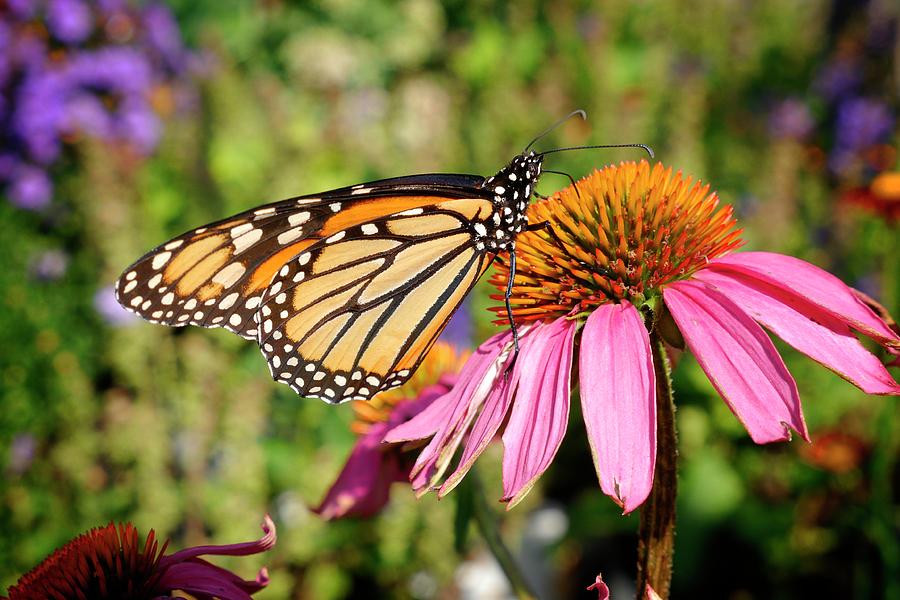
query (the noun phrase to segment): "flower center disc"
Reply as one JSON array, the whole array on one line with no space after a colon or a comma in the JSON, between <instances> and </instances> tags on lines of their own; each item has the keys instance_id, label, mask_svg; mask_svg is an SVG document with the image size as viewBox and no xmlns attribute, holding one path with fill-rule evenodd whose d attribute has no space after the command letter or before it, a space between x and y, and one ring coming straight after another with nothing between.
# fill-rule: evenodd
<instances>
[{"instance_id":1,"label":"flower center disc","mask_svg":"<svg viewBox=\"0 0 900 600\"><path fill-rule=\"evenodd\" d=\"M718 196L705 185L657 163L652 168L646 161L626 162L597 170L578 182L529 207L528 218L531 224L548 223L547 228L520 234L516 241L517 269L511 299L515 321L522 322L552 318L584 311L607 302L628 301L638 305L657 293L660 287L673 281L686 278L713 258L720 256L742 245L731 205L719 206ZM505 291L509 268L506 259L501 261L490 281L501 291ZM500 323L506 323L504 307L495 307ZM493 299L502 300L503 295L493 295Z\"/></svg>"}]
</instances>

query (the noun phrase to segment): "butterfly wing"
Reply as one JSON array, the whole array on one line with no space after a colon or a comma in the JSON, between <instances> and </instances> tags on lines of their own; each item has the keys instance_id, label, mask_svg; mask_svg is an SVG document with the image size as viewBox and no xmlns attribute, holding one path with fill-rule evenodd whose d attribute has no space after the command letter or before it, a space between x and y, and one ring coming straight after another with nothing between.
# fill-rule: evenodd
<instances>
[{"instance_id":1,"label":"butterfly wing","mask_svg":"<svg viewBox=\"0 0 900 600\"><path fill-rule=\"evenodd\" d=\"M434 197L455 198L470 196L478 189L483 178L467 175L418 175L383 180L335 190L314 196L298 197L266 205L185 233L154 249L128 268L116 284L117 300L127 309L152 322L172 326L196 325L206 327L223 327L248 339L257 339L254 316L273 277L284 264L323 238L349 227L377 219L385 214L433 203Z\"/></svg>"},{"instance_id":2,"label":"butterfly wing","mask_svg":"<svg viewBox=\"0 0 900 600\"><path fill-rule=\"evenodd\" d=\"M482 198L445 199L422 197L430 202L332 231L283 266L274 277L256 314L259 343L276 381L290 385L299 394L336 402L357 398L368 399L381 390L400 385L409 378L460 303L492 261L494 255L484 250L477 233L493 215L492 201Z\"/></svg>"}]
</instances>

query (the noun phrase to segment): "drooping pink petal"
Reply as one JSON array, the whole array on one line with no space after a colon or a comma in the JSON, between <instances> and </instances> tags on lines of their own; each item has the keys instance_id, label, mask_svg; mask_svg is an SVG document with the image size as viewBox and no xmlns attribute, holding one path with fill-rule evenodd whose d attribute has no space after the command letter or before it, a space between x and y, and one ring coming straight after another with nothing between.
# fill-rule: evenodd
<instances>
[{"instance_id":1,"label":"drooping pink petal","mask_svg":"<svg viewBox=\"0 0 900 600\"><path fill-rule=\"evenodd\" d=\"M638 310L630 303L602 305L589 316L582 332L579 359L580 390L583 416L597 472L603 492L612 497L628 514L645 501L652 487L656 453L656 389L649 335Z\"/></svg>"},{"instance_id":2,"label":"drooping pink petal","mask_svg":"<svg viewBox=\"0 0 900 600\"><path fill-rule=\"evenodd\" d=\"M158 565L161 575L155 586L156 589L169 591L177 589L183 590L200 598L220 598L224 600L250 600L252 594L267 586L269 576L264 568L260 571L255 581L246 581L227 570L212 564L198 557L202 555L219 555L242 556L264 552L274 547L277 537L276 530L273 522L267 513L262 526L265 535L257 541L226 545L209 545L190 548L160 558Z\"/></svg>"},{"instance_id":3,"label":"drooping pink petal","mask_svg":"<svg viewBox=\"0 0 900 600\"><path fill-rule=\"evenodd\" d=\"M757 444L790 439L789 427L797 430L804 439L809 439L801 408L796 384L769 337L755 321L724 295L700 282L690 281L677 281L664 289L664 299L689 348L714 386Z\"/></svg>"},{"instance_id":4,"label":"drooping pink petal","mask_svg":"<svg viewBox=\"0 0 900 600\"><path fill-rule=\"evenodd\" d=\"M167 568L155 586L159 589L168 591L179 590L186 592L199 599L215 598L223 600L251 600L251 594L255 593L266 587L269 581L267 572L265 568L260 571L255 581L247 581L240 578L231 572L199 558L192 558L187 561L172 565Z\"/></svg>"},{"instance_id":5,"label":"drooping pink petal","mask_svg":"<svg viewBox=\"0 0 900 600\"><path fill-rule=\"evenodd\" d=\"M900 349L900 337L885 324L872 310L859 300L850 288L835 276L807 262L790 256L766 252L742 252L711 260L707 268L714 271L737 271L799 295L840 320L889 348Z\"/></svg>"},{"instance_id":6,"label":"drooping pink petal","mask_svg":"<svg viewBox=\"0 0 900 600\"><path fill-rule=\"evenodd\" d=\"M596 577L595 582L586 589L589 591L596 591L598 594L598 600L609 600L610 596L610 592L608 587L602 579L602 577L599 573Z\"/></svg>"},{"instance_id":7,"label":"drooping pink petal","mask_svg":"<svg viewBox=\"0 0 900 600\"><path fill-rule=\"evenodd\" d=\"M402 448L397 445L383 444L383 438L388 431L427 409L434 401L449 391L456 379L455 375L443 376L439 382L423 389L416 398L400 402L391 411L388 421L371 425L368 431L358 439L345 465L319 506L312 510L327 520L351 516L368 517L380 512L389 499L390 488L393 482L408 481L410 469L408 465L404 467L401 458Z\"/></svg>"},{"instance_id":8,"label":"drooping pink petal","mask_svg":"<svg viewBox=\"0 0 900 600\"><path fill-rule=\"evenodd\" d=\"M165 556L160 559L160 567L185 561L189 558L205 555L217 555L242 556L260 553L269 550L275 545L277 538L276 528L270 516L266 513L262 526L264 536L256 541L224 545L213 545L199 546L182 550L171 555Z\"/></svg>"},{"instance_id":9,"label":"drooping pink petal","mask_svg":"<svg viewBox=\"0 0 900 600\"><path fill-rule=\"evenodd\" d=\"M547 325L538 323L530 332L527 346L523 343L519 357L521 374L507 425L502 437L504 446L503 461L503 476L504 500L509 502L508 509L518 503L553 460L565 434L569 411L570 379L576 321L560 318Z\"/></svg>"},{"instance_id":10,"label":"drooping pink petal","mask_svg":"<svg viewBox=\"0 0 900 600\"><path fill-rule=\"evenodd\" d=\"M734 301L753 318L771 330L787 343L870 394L900 394L900 388L880 361L859 342L844 322L799 296L754 277L747 277L736 271L716 271L706 269L696 273L695 278L713 286Z\"/></svg>"},{"instance_id":11,"label":"drooping pink petal","mask_svg":"<svg viewBox=\"0 0 900 600\"><path fill-rule=\"evenodd\" d=\"M419 431L426 430L418 423L424 414L428 420L428 427L436 425L435 435L421 452L410 474L413 488L419 493L423 493L437 482L446 470L470 425L477 415L483 403L490 393L496 378L503 368L509 353L511 333L505 332L493 337L479 347L468 360L461 371L456 385L444 396L436 400L426 411L387 433L384 441L391 442L408 440ZM433 410L436 406L443 409L440 421L435 417L438 413Z\"/></svg>"},{"instance_id":12,"label":"drooping pink petal","mask_svg":"<svg viewBox=\"0 0 900 600\"><path fill-rule=\"evenodd\" d=\"M391 429L384 437L385 442L392 443L424 439L433 435L446 426L448 417L453 413L456 403L444 399L434 402L426 409L406 422ZM471 384L473 380L481 380L484 374L501 353L504 346L512 336L509 332L502 332L485 341L469 358L461 370L455 384L448 394L455 398L460 397L462 389Z\"/></svg>"},{"instance_id":13,"label":"drooping pink petal","mask_svg":"<svg viewBox=\"0 0 900 600\"><path fill-rule=\"evenodd\" d=\"M500 371L484 402L483 406L470 431L458 465L452 474L446 480L438 491L438 495L442 497L456 487L470 469L476 460L494 438L505 418L512 400L512 393L521 375L520 364L518 360L514 365L511 374L507 377ZM519 342L523 345L529 343L530 335L524 335Z\"/></svg>"},{"instance_id":14,"label":"drooping pink petal","mask_svg":"<svg viewBox=\"0 0 900 600\"><path fill-rule=\"evenodd\" d=\"M367 517L379 512L388 501L390 485L395 481L406 481L409 472L401 469L396 454L397 448L382 445L382 438L390 426L386 422L372 425L366 433L358 440L337 479L329 489L321 503L313 511L328 520L349 516Z\"/></svg>"}]
</instances>

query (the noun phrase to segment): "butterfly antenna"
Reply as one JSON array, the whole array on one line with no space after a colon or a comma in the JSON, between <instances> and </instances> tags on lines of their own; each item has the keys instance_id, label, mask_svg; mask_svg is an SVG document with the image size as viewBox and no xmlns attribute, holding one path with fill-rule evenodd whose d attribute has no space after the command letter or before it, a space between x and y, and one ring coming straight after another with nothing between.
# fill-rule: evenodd
<instances>
[{"instance_id":1,"label":"butterfly antenna","mask_svg":"<svg viewBox=\"0 0 900 600\"><path fill-rule=\"evenodd\" d=\"M537 142L574 116L579 114L584 120L588 119L585 111L581 109L577 109L556 122L536 137L527 145L523 151L523 154L528 152L531 147Z\"/></svg>"},{"instance_id":2,"label":"butterfly antenna","mask_svg":"<svg viewBox=\"0 0 900 600\"><path fill-rule=\"evenodd\" d=\"M650 146L643 144L614 144L610 145L592 145L569 147L553 149L541 152L540 155L542 156L553 153L567 151L591 149L625 148L639 148L645 151L651 159L655 157L655 154Z\"/></svg>"}]
</instances>

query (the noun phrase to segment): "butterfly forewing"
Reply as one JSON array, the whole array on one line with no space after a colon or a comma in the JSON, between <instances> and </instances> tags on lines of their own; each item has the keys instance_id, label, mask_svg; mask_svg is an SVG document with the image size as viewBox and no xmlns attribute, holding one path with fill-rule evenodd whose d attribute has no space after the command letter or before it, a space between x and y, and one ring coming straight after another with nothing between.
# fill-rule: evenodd
<instances>
[{"instance_id":1,"label":"butterfly forewing","mask_svg":"<svg viewBox=\"0 0 900 600\"><path fill-rule=\"evenodd\" d=\"M282 268L271 283L257 317L260 345L276 380L290 385L300 394L335 402L356 398L368 398L381 390L400 385L411 375L448 320L494 256L476 250L475 225L492 215L491 202L482 198L438 201L429 203L337 232L317 243Z\"/></svg>"},{"instance_id":2,"label":"butterfly forewing","mask_svg":"<svg viewBox=\"0 0 900 600\"><path fill-rule=\"evenodd\" d=\"M175 326L223 327L259 343L274 378L302 394L334 402L368 397L408 380L453 313L499 251L514 249L515 236L527 225L525 206L540 173L541 155L519 155L493 177L441 174L407 176L368 183L266 205L186 233L156 248L127 269L115 287L120 304L152 322Z\"/></svg>"}]
</instances>

